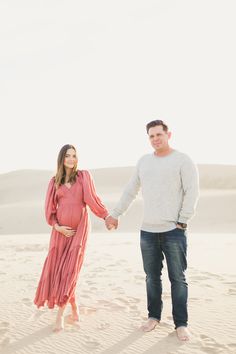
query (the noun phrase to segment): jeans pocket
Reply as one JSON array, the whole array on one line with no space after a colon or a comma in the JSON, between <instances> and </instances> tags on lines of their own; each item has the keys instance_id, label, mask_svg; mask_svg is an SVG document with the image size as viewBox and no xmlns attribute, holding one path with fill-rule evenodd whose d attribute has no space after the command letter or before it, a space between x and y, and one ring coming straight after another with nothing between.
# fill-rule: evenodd
<instances>
[{"instance_id":1,"label":"jeans pocket","mask_svg":"<svg viewBox=\"0 0 236 354\"><path fill-rule=\"evenodd\" d=\"M178 228L177 226L176 228L168 232L168 238L173 239L177 238L178 239L186 238L186 230Z\"/></svg>"}]
</instances>

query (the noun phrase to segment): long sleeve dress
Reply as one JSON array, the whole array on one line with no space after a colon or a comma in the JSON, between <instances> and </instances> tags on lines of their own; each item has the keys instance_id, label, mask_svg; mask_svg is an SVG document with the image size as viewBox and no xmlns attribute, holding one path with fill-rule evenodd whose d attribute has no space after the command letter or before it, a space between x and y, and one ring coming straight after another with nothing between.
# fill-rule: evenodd
<instances>
[{"instance_id":1,"label":"long sleeve dress","mask_svg":"<svg viewBox=\"0 0 236 354\"><path fill-rule=\"evenodd\" d=\"M101 218L105 218L108 214L107 210L96 193L92 177L88 171L80 169L77 173L76 182L69 188L65 185L61 185L57 190L55 187L54 177L50 180L46 196L45 205L45 214L48 224L52 226L56 223L60 225L68 226L76 230L75 236L67 237L52 228L48 254L45 261L37 289L34 301L37 307L45 306L45 302L49 308L54 308L55 305L62 306L69 302L73 302L75 298L75 290L78 277L83 261L89 228L89 218L87 208L88 205L94 214Z\"/></svg>"}]
</instances>

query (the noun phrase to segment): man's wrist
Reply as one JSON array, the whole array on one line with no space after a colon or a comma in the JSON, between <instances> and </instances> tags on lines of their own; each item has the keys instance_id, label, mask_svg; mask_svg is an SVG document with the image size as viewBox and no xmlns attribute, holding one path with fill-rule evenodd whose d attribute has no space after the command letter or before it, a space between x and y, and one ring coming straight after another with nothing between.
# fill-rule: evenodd
<instances>
[{"instance_id":1,"label":"man's wrist","mask_svg":"<svg viewBox=\"0 0 236 354\"><path fill-rule=\"evenodd\" d=\"M187 223L177 222L177 226L178 225L183 229L187 229Z\"/></svg>"}]
</instances>

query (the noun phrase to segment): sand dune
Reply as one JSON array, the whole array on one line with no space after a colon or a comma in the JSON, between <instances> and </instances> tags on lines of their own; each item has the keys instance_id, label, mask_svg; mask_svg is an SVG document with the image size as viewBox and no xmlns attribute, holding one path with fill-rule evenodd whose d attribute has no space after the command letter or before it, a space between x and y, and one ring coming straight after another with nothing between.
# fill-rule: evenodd
<instances>
[{"instance_id":1,"label":"sand dune","mask_svg":"<svg viewBox=\"0 0 236 354\"><path fill-rule=\"evenodd\" d=\"M0 175L0 234L29 233L47 232L49 229L45 222L43 209L44 199L48 182L53 173L52 171L28 170L21 170ZM199 165L201 195L195 217L190 225L192 232L236 232L235 212L236 204L236 166ZM109 209L111 209L119 198L125 185L132 174L134 167L125 167L123 168L109 168L90 170L94 177L98 193ZM138 197L125 216L121 218L120 227L120 232L138 230L142 217L142 201ZM99 231L103 230L103 225L101 221L97 219L92 214L93 231Z\"/></svg>"}]
</instances>

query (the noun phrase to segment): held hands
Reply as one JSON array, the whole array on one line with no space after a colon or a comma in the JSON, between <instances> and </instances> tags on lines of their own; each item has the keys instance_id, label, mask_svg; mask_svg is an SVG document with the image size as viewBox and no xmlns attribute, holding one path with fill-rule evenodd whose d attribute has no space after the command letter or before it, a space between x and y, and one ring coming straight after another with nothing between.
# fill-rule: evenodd
<instances>
[{"instance_id":1,"label":"held hands","mask_svg":"<svg viewBox=\"0 0 236 354\"><path fill-rule=\"evenodd\" d=\"M105 224L108 230L117 229L118 225L118 219L113 218L110 214L107 218L106 216L105 223Z\"/></svg>"},{"instance_id":2,"label":"held hands","mask_svg":"<svg viewBox=\"0 0 236 354\"><path fill-rule=\"evenodd\" d=\"M57 224L54 225L55 230L59 232L60 233L61 233L66 237L70 237L75 235L76 231L77 230L73 230L71 227L65 226L60 226Z\"/></svg>"},{"instance_id":3,"label":"held hands","mask_svg":"<svg viewBox=\"0 0 236 354\"><path fill-rule=\"evenodd\" d=\"M182 230L184 229L180 226L181 225L176 224L176 228L178 228Z\"/></svg>"}]
</instances>

